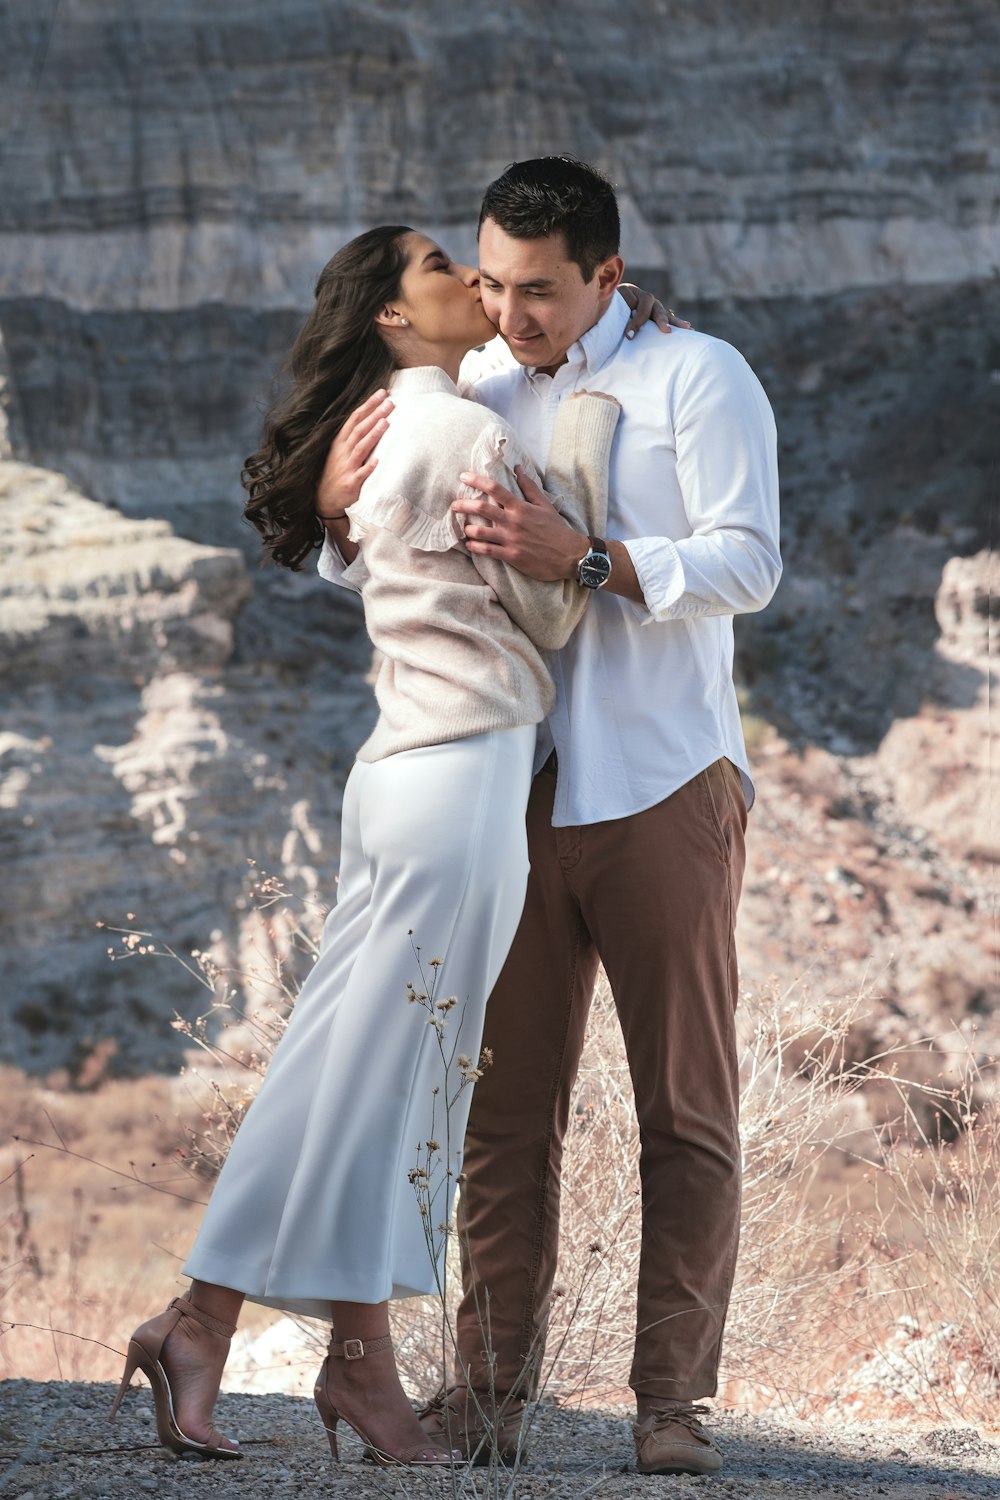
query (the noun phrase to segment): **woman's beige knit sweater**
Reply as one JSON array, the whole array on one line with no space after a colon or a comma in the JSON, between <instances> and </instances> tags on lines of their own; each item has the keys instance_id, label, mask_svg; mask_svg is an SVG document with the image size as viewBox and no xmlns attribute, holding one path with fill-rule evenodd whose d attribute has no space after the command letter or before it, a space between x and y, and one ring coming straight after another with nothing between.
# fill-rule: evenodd
<instances>
[{"instance_id":1,"label":"woman's beige knit sweater","mask_svg":"<svg viewBox=\"0 0 1000 1500\"><path fill-rule=\"evenodd\" d=\"M390 385L395 409L377 451L378 465L350 510L350 535L361 551L342 577L360 587L368 632L381 657L374 686L381 717L357 756L368 763L398 752L489 731L539 722L553 707L555 688L539 651L563 646L580 618L591 594L574 580L550 583L533 580L502 562L467 552L462 517L451 510L453 500L474 494L457 482L462 470L487 475L516 492L515 465L522 464L534 479L540 477L511 429L492 412L463 397L443 369L422 367L397 372ZM545 487L569 523L582 533L601 534L606 520L608 463L621 407L611 398L585 393L563 402L556 420Z\"/></svg>"}]
</instances>

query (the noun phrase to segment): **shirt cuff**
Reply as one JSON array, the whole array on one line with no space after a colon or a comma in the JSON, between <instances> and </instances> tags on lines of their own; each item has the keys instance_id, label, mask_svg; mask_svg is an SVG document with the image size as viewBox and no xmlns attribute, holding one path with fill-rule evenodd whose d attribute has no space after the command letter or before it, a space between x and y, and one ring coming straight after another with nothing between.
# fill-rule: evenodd
<instances>
[{"instance_id":1,"label":"shirt cuff","mask_svg":"<svg viewBox=\"0 0 1000 1500\"><path fill-rule=\"evenodd\" d=\"M328 533L325 537L318 559L317 568L321 577L325 580L354 592L360 592L360 570L353 565L348 565L336 544L332 542Z\"/></svg>"},{"instance_id":2,"label":"shirt cuff","mask_svg":"<svg viewBox=\"0 0 1000 1500\"><path fill-rule=\"evenodd\" d=\"M676 546L669 538L649 537L629 540L623 543L633 563L646 606L645 610L633 604L636 616L643 624L663 621L672 617L673 607L683 595L685 586L683 565Z\"/></svg>"}]
</instances>

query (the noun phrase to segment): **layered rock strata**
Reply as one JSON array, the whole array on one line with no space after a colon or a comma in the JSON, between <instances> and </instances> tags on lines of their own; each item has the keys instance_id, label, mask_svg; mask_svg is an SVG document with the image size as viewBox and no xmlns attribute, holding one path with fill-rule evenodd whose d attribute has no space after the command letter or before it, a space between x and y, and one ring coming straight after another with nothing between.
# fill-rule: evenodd
<instances>
[{"instance_id":1,"label":"layered rock strata","mask_svg":"<svg viewBox=\"0 0 1000 1500\"><path fill-rule=\"evenodd\" d=\"M52 296L85 308L175 308L213 302L278 308L297 304L332 246L373 222L411 222L447 236L455 254L470 258L480 189L509 159L567 149L611 169L622 191L630 259L637 268L669 270L678 297L814 295L873 285L957 282L996 274L1000 16L988 0L849 0L806 9L781 0L717 0L698 7L673 0L626 0L614 8L589 0L566 9L510 0L484 7L397 4L184 0L154 11L120 0L83 4L47 2L5 10L0 86L8 148L0 210L0 296Z\"/></svg>"},{"instance_id":2,"label":"layered rock strata","mask_svg":"<svg viewBox=\"0 0 1000 1500\"><path fill-rule=\"evenodd\" d=\"M256 539L240 522L239 464L254 443L259 409L328 254L363 225L415 221L470 258L481 186L511 158L569 149L606 167L621 189L628 270L745 352L772 396L781 436L786 577L769 611L738 624L738 672L761 774L741 941L747 981L808 973L817 995L873 987L872 1038L949 1022L995 1026L989 757L993 598L989 567L1000 395L997 156L1000 133L1000 14L977 0L835 0L814 13L778 0L602 4L473 6L184 0L158 11L119 0L48 0L0 8L0 448L21 462L3 466L2 759L5 872L0 1053L40 1071L62 1066L85 1078L96 1047L118 1046L108 1065L136 1071L177 1057L171 1010L196 1011L205 993L169 962L109 962L94 920L137 921L182 952L206 948L241 972L285 939L241 906L247 857L326 896L334 886L340 784L372 718L367 649L354 601L315 580L256 568Z\"/></svg>"},{"instance_id":3,"label":"layered rock strata","mask_svg":"<svg viewBox=\"0 0 1000 1500\"><path fill-rule=\"evenodd\" d=\"M10 461L0 463L0 509L7 546L0 567L0 853L5 871L0 970L0 1051L25 1067L91 1076L95 1051L116 1069L141 1070L177 1057L177 1041L168 1025L176 1008L189 1015L210 1007L213 997L162 950L169 944L191 968L191 952L218 943L239 963L240 916L248 859L258 855L307 891L337 866L336 813L345 764L367 708L361 656L343 691L317 692L314 703L272 663L265 703L256 669L234 663L234 634L255 631L248 570L239 552L192 543L173 534L165 522L130 520L81 496L56 475ZM161 958L123 948L115 927L142 929ZM324 744L296 760L296 725L307 720Z\"/></svg>"}]
</instances>

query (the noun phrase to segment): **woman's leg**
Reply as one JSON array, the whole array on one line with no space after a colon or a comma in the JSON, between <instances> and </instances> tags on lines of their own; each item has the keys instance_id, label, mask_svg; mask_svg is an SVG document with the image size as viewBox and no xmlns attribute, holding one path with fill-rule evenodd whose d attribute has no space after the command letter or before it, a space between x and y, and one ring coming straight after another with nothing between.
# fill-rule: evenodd
<instances>
[{"instance_id":1,"label":"woman's leg","mask_svg":"<svg viewBox=\"0 0 1000 1500\"><path fill-rule=\"evenodd\" d=\"M245 1299L243 1293L230 1288L196 1280L190 1285L189 1300L203 1312L226 1323L236 1324Z\"/></svg>"},{"instance_id":2,"label":"woman's leg","mask_svg":"<svg viewBox=\"0 0 1000 1500\"><path fill-rule=\"evenodd\" d=\"M374 1449L403 1461L441 1462L447 1460L450 1453L425 1435L400 1383L391 1345L387 1342L373 1349L373 1342L389 1338L388 1302L373 1304L339 1301L332 1303L334 1346L349 1346L350 1357L329 1357L320 1376L327 1400L336 1412Z\"/></svg>"},{"instance_id":3,"label":"woman's leg","mask_svg":"<svg viewBox=\"0 0 1000 1500\"><path fill-rule=\"evenodd\" d=\"M236 1445L214 1431L212 1415L231 1341L223 1329L234 1329L245 1298L244 1291L214 1279L227 1268L211 1267L208 1274L197 1265L198 1254L192 1253L195 1264L186 1268L193 1281L183 1301L208 1319L208 1323L177 1313L174 1305L136 1330L130 1343L146 1351L164 1373L177 1428L196 1444L205 1444L214 1433L215 1445L230 1453ZM345 793L342 823L342 867L337 903L327 918L318 970L336 966L329 987L335 991L341 987L367 926L366 914L370 892L359 842L358 818L350 778ZM309 993L316 990L315 981L303 987L304 1006L297 1007L282 1042L305 1030L303 1051L308 1058L314 1025L318 1023L321 1033L329 1027L329 1018L310 1018ZM293 1152L281 1149L281 1163L268 1166L259 1147L249 1154L258 1156L263 1180L250 1186L258 1201L267 1196L268 1179L285 1170ZM263 1092L248 1117L252 1122L262 1110L266 1127L284 1147L281 1125ZM283 1064L296 1074L295 1058L283 1059L297 1048L294 1036L291 1047L280 1046L265 1081L271 1094ZM224 1200L232 1177L242 1177L238 1150L231 1151L220 1178ZM165 1445L176 1449L177 1444L158 1408L158 1430ZM199 1243L218 1206L214 1190L199 1238ZM236 1241L248 1230L245 1221L235 1225ZM317 1315L326 1316L329 1302L312 1309ZM307 1077L299 1091L307 1092L312 1082ZM222 1208L223 1229L231 1216Z\"/></svg>"},{"instance_id":4,"label":"woman's leg","mask_svg":"<svg viewBox=\"0 0 1000 1500\"><path fill-rule=\"evenodd\" d=\"M333 1300L376 1305L387 1299L435 1292L437 1267L424 1230L448 1218L471 1089L459 1089L459 1065L453 1062L446 1091L439 1039L424 1006L407 1003L409 981L456 1004L433 1014L445 1023L444 1050L478 1059L486 1000L512 939L523 902L528 867L523 812L530 776L533 734L519 729L404 753L356 767L345 806L344 873L336 914L350 915L353 871L360 866L368 900L353 917L349 964L342 956L346 940L330 940L309 976L260 1091L233 1143L185 1270L193 1278L243 1289L250 1298L306 1315L325 1317ZM441 1145L432 1162L436 1194L430 1219L421 1216L411 1174L431 1138Z\"/></svg>"},{"instance_id":5,"label":"woman's leg","mask_svg":"<svg viewBox=\"0 0 1000 1500\"><path fill-rule=\"evenodd\" d=\"M523 811L529 785L533 732L517 730L414 752L356 768L345 804L342 884L318 963L310 974L259 1096L235 1140L186 1270L194 1279L192 1305L221 1321L233 1322L243 1290L254 1299L321 1316L335 1303L337 1339L382 1337L387 1328L386 1298L434 1290L436 1272L409 1177L421 1142L441 1133L441 1062L435 1036L420 1008L406 1005L407 980L419 980L413 945L422 949L424 966L440 955L440 995L457 997L448 1019L449 1041L477 1058L485 1004L517 925L527 872ZM378 1446L392 1452L414 1430L388 1348L362 1360L330 1358L330 1395ZM443 1186L433 1212L444 1219L457 1171L470 1091L466 1086L451 1103L451 1181ZM190 1421L202 1422L222 1370L218 1353L182 1403ZM364 1420L363 1390L382 1386ZM184 1347L174 1338L178 1376Z\"/></svg>"},{"instance_id":6,"label":"woman's leg","mask_svg":"<svg viewBox=\"0 0 1000 1500\"><path fill-rule=\"evenodd\" d=\"M212 1416L229 1350L229 1340L193 1319L182 1317L164 1341L159 1357L170 1385L176 1419L180 1430L196 1442L208 1442L213 1429ZM209 1283L194 1281L187 1298L196 1309L221 1323L235 1327L244 1301L244 1293ZM236 1448L230 1439L224 1439L223 1446Z\"/></svg>"},{"instance_id":7,"label":"woman's leg","mask_svg":"<svg viewBox=\"0 0 1000 1500\"><path fill-rule=\"evenodd\" d=\"M109 1417L115 1417L134 1370L141 1369L149 1381L154 1397L158 1437L165 1446L177 1453L194 1452L210 1458L240 1458L239 1444L220 1433L213 1425L211 1417L243 1296L226 1288L203 1284L198 1289L199 1295L174 1298L165 1310L134 1330L129 1342L124 1374Z\"/></svg>"}]
</instances>

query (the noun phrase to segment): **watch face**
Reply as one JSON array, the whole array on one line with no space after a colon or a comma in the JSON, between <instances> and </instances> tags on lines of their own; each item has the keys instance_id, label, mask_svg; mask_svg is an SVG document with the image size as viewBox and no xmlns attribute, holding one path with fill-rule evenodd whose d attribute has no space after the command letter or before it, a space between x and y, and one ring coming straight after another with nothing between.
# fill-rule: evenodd
<instances>
[{"instance_id":1,"label":"watch face","mask_svg":"<svg viewBox=\"0 0 1000 1500\"><path fill-rule=\"evenodd\" d=\"M579 580L583 586L591 588L598 588L608 581L611 571L611 564L610 559L606 554L591 552L579 563Z\"/></svg>"}]
</instances>

